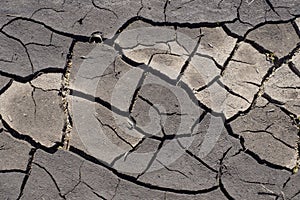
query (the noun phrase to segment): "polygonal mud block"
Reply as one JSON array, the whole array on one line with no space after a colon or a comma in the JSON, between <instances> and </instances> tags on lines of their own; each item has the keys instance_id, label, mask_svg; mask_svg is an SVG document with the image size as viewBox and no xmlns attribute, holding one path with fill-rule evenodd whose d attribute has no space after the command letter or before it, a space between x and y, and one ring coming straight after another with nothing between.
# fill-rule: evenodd
<instances>
[{"instance_id":1,"label":"polygonal mud block","mask_svg":"<svg viewBox=\"0 0 300 200\"><path fill-rule=\"evenodd\" d=\"M236 18L236 7L240 3L237 1L231 2L221 1L223 2L209 1L208 0L199 2L200 1L194 1L184 2L176 0L167 2L166 13L166 20L169 22L191 23L208 22L230 21Z\"/></svg>"},{"instance_id":2,"label":"polygonal mud block","mask_svg":"<svg viewBox=\"0 0 300 200\"><path fill-rule=\"evenodd\" d=\"M235 138L228 133L223 124L224 122L222 118L213 116L208 113L197 126L195 126L193 135L193 140L188 149L193 155L199 158L214 170L218 171L220 167L220 160L230 157L234 155L242 149L240 142L240 140Z\"/></svg>"},{"instance_id":3,"label":"polygonal mud block","mask_svg":"<svg viewBox=\"0 0 300 200\"><path fill-rule=\"evenodd\" d=\"M24 200L33 198L34 199L40 198L49 199L55 199L62 200L63 198L61 195L60 189L57 185L56 181L52 176L52 174L48 172L46 166L40 166L32 163L32 167L30 176L27 182L23 191L23 193L20 199Z\"/></svg>"},{"instance_id":4,"label":"polygonal mud block","mask_svg":"<svg viewBox=\"0 0 300 200\"><path fill-rule=\"evenodd\" d=\"M238 48L236 52L232 58L224 72L223 78L222 80L224 85L225 85L234 92L240 95L245 98L248 102L252 102L254 95L258 92L259 88L258 86L261 84L263 78L271 66L271 63L268 62L265 55L261 54L250 45L245 43L240 43Z\"/></svg>"},{"instance_id":5,"label":"polygonal mud block","mask_svg":"<svg viewBox=\"0 0 300 200\"><path fill-rule=\"evenodd\" d=\"M41 151L37 151L34 157L32 166L33 166L32 172L36 171L48 174L47 176L52 179L53 179L50 183L55 181L55 183L59 189L59 192L64 195L71 191L76 185L80 180L81 166L84 161L75 156L70 153L62 151L57 152L52 155L48 153ZM40 176L34 176L33 174L33 178L38 180Z\"/></svg>"},{"instance_id":6,"label":"polygonal mud block","mask_svg":"<svg viewBox=\"0 0 300 200\"><path fill-rule=\"evenodd\" d=\"M1 52L3 52L1 56L2 62L1 67L0 65L0 70L7 73L22 76L26 76L32 73L32 67L30 63L30 61L26 53L26 49L18 41L8 37L2 33L0 35L0 46Z\"/></svg>"},{"instance_id":7,"label":"polygonal mud block","mask_svg":"<svg viewBox=\"0 0 300 200\"><path fill-rule=\"evenodd\" d=\"M265 87L265 93L273 99L279 102L277 103L283 106L288 110L298 116L300 115L300 102L299 104L300 90L299 86L300 84L300 77L289 68L288 64L284 64L278 69L266 84ZM296 69L297 70L296 66L292 64Z\"/></svg>"},{"instance_id":8,"label":"polygonal mud block","mask_svg":"<svg viewBox=\"0 0 300 200\"><path fill-rule=\"evenodd\" d=\"M246 99L238 94L232 94L228 91L225 88L222 82L223 78L219 78L217 82L215 81L210 85L208 87L204 87L194 91L196 98L203 104L207 107L211 109L215 112L220 112L224 113L226 119L228 119L240 112L247 110L251 104L251 102Z\"/></svg>"},{"instance_id":9,"label":"polygonal mud block","mask_svg":"<svg viewBox=\"0 0 300 200\"><path fill-rule=\"evenodd\" d=\"M16 172L12 172L8 173L0 173L0 198L3 199L18 199L20 193L22 182L24 178L25 174Z\"/></svg>"},{"instance_id":10,"label":"polygonal mud block","mask_svg":"<svg viewBox=\"0 0 300 200\"><path fill-rule=\"evenodd\" d=\"M294 0L289 1L285 2L279 1L280 0L275 0L271 2L271 4L276 11L276 12L278 12L273 14L281 17L281 20L289 19L293 16L299 14L300 6L299 2Z\"/></svg>"},{"instance_id":11,"label":"polygonal mud block","mask_svg":"<svg viewBox=\"0 0 300 200\"><path fill-rule=\"evenodd\" d=\"M35 87L39 89L40 89L48 91L54 90L59 91L61 87L62 75L61 73L49 73L47 74L43 74L37 78L31 81L31 84Z\"/></svg>"},{"instance_id":12,"label":"polygonal mud block","mask_svg":"<svg viewBox=\"0 0 300 200\"><path fill-rule=\"evenodd\" d=\"M237 39L234 38L227 35L225 31L222 28L218 27L216 28L201 28L201 32L204 36L201 38L200 43L199 50L198 48L197 53L210 56L219 64L223 66L225 62L229 56L232 50L234 49Z\"/></svg>"},{"instance_id":13,"label":"polygonal mud block","mask_svg":"<svg viewBox=\"0 0 300 200\"><path fill-rule=\"evenodd\" d=\"M47 146L52 146L55 142L59 142L61 137L61 132L63 125L63 113L60 107L61 99L58 95L58 91L49 91L47 92L40 89L35 89L28 83L25 84L14 82L8 90L0 96L1 108L0 108L2 115L3 119L7 122L10 127L22 134L30 135L35 141Z\"/></svg>"},{"instance_id":14,"label":"polygonal mud block","mask_svg":"<svg viewBox=\"0 0 300 200\"><path fill-rule=\"evenodd\" d=\"M37 151L34 158L32 166L31 174L25 187L24 192L24 199L30 195L36 197L43 194L52 198L58 198L64 196L76 196L77 190L87 190L86 185L90 190L87 192L92 192L107 199L112 198L115 193L115 188L118 183L118 179L113 173L99 165L88 162L81 158L69 152L63 151L58 151L53 154L51 154L41 151ZM83 193L81 196L85 196Z\"/></svg>"},{"instance_id":15,"label":"polygonal mud block","mask_svg":"<svg viewBox=\"0 0 300 200\"><path fill-rule=\"evenodd\" d=\"M0 171L3 170L10 170L14 169L21 170L26 170L29 158L30 146L26 143L17 139L14 138L4 131L0 135L0 156L2 161L0 165Z\"/></svg>"},{"instance_id":16,"label":"polygonal mud block","mask_svg":"<svg viewBox=\"0 0 300 200\"><path fill-rule=\"evenodd\" d=\"M53 8L51 9L42 9L37 12L31 17L36 20L41 21L51 27L61 31L75 34L80 35L84 35L89 36L93 32L97 30L103 32L106 37L112 37L114 33L116 33L118 28L129 19L135 16L141 6L139 1L106 2L93 1L92 2L86 0L84 1L76 2L72 1L64 3L65 2L50 2L44 3L47 8ZM68 26L63 25L68 23ZM62 10L64 12L58 12Z\"/></svg>"},{"instance_id":17,"label":"polygonal mud block","mask_svg":"<svg viewBox=\"0 0 300 200\"><path fill-rule=\"evenodd\" d=\"M20 19L14 21L8 25L4 27L3 31L15 38L16 38L16 42L23 46L19 49L24 49L25 53L21 59L28 59L28 67L29 71L25 74L20 73L17 69L21 68L17 65L12 68L17 70L8 72L12 73L20 76L29 75L34 72L47 68L63 68L65 64L65 58L68 51L69 46L72 40L54 33L42 25L32 22L21 20ZM20 60L18 53L15 54L10 56L14 64ZM10 51L13 51L15 44L14 46L9 47ZM6 71L10 69L4 70Z\"/></svg>"},{"instance_id":18,"label":"polygonal mud block","mask_svg":"<svg viewBox=\"0 0 300 200\"><path fill-rule=\"evenodd\" d=\"M298 138L297 134L298 132L297 128L289 116L283 112L277 107L259 98L258 103L250 112L243 116L241 116L232 122L231 121L231 126L234 133L239 135L244 138L244 146L248 149L253 152L262 159L274 164L283 166L291 169L295 166L296 162L297 155L296 148Z\"/></svg>"},{"instance_id":19,"label":"polygonal mud block","mask_svg":"<svg viewBox=\"0 0 300 200\"><path fill-rule=\"evenodd\" d=\"M247 39L255 41L257 43L273 53L280 58L290 53L296 46L296 45L300 40L292 24L291 23L288 23L284 24L268 24L258 28L254 30L248 34ZM277 42L279 41L284 41L282 42Z\"/></svg>"},{"instance_id":20,"label":"polygonal mud block","mask_svg":"<svg viewBox=\"0 0 300 200\"><path fill-rule=\"evenodd\" d=\"M139 9L139 14L144 17L147 18L151 19L154 21L165 21L165 18L164 7L166 3L164 1L156 0L152 0L154 1L149 2L151 1L142 2L142 6L140 11Z\"/></svg>"},{"instance_id":21,"label":"polygonal mud block","mask_svg":"<svg viewBox=\"0 0 300 200\"><path fill-rule=\"evenodd\" d=\"M229 31L240 36L244 36L249 29L253 28L254 27L250 24L247 24L242 22L238 20L233 23L227 24L224 26L229 29Z\"/></svg>"},{"instance_id":22,"label":"polygonal mud block","mask_svg":"<svg viewBox=\"0 0 300 200\"><path fill-rule=\"evenodd\" d=\"M299 13L299 5L296 0L285 2L277 1L267 2L263 0L246 0L248 1L243 1L239 7L238 11L239 15L239 19L233 23L229 23L225 25L232 31L232 32L241 36L244 36L248 31L252 29L257 25L266 21L277 21L279 22L283 20L287 21L294 18L294 14Z\"/></svg>"},{"instance_id":23,"label":"polygonal mud block","mask_svg":"<svg viewBox=\"0 0 300 200\"><path fill-rule=\"evenodd\" d=\"M283 170L271 168L267 166L260 164L254 159L248 155L244 153L239 154L227 159L223 163L223 168L222 172L221 181L225 189L232 198L237 199L243 199L248 200L257 199L261 200L270 199L274 199L274 196L280 196L283 184L289 179L290 172Z\"/></svg>"}]
</instances>

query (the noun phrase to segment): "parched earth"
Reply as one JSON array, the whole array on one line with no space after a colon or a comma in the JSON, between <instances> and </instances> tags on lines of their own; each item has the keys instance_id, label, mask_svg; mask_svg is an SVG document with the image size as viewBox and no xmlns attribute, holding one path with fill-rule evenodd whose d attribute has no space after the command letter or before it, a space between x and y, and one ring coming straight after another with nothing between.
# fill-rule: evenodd
<instances>
[{"instance_id":1,"label":"parched earth","mask_svg":"<svg viewBox=\"0 0 300 200\"><path fill-rule=\"evenodd\" d=\"M214 0L118 1L90 0L78 1L59 0L51 1L2 1L0 14L0 199L180 199L295 200L300 199L300 174L298 170L300 159L300 4L299 0L218 0Z\"/></svg>"}]
</instances>

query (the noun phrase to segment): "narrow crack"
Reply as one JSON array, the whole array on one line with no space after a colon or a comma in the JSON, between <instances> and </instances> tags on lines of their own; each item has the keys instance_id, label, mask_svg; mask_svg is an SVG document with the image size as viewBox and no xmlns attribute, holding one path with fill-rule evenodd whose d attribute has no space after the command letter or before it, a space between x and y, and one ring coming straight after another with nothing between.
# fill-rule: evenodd
<instances>
[{"instance_id":1,"label":"narrow crack","mask_svg":"<svg viewBox=\"0 0 300 200\"><path fill-rule=\"evenodd\" d=\"M216 82L217 83L229 93L233 95L242 99L248 103L251 104L251 102L249 102L249 100L239 94L235 92L227 86L220 81L220 79L217 79Z\"/></svg>"},{"instance_id":2,"label":"narrow crack","mask_svg":"<svg viewBox=\"0 0 300 200\"><path fill-rule=\"evenodd\" d=\"M291 198L292 199L293 199L300 194L300 191L298 191L298 192L294 194Z\"/></svg>"},{"instance_id":3,"label":"narrow crack","mask_svg":"<svg viewBox=\"0 0 300 200\"><path fill-rule=\"evenodd\" d=\"M147 76L148 72L146 71L144 71L140 79L139 78L139 82L137 84L136 88L132 97L131 102L128 109L129 113L129 117L131 117L132 119L131 114L132 112L135 104L136 102L140 91Z\"/></svg>"},{"instance_id":4,"label":"narrow crack","mask_svg":"<svg viewBox=\"0 0 300 200\"><path fill-rule=\"evenodd\" d=\"M192 153L191 151L187 150L184 151L192 158L196 160L202 164L204 166L211 171L215 173L218 173L218 171L210 166L206 163L200 158Z\"/></svg>"},{"instance_id":5,"label":"narrow crack","mask_svg":"<svg viewBox=\"0 0 300 200\"><path fill-rule=\"evenodd\" d=\"M13 58L12 56L11 60L1 59L0 58L0 62L9 63L14 63Z\"/></svg>"},{"instance_id":6,"label":"narrow crack","mask_svg":"<svg viewBox=\"0 0 300 200\"><path fill-rule=\"evenodd\" d=\"M78 35L61 31L55 29L40 21L35 20L30 18L22 17L16 17L14 18L5 24L0 28L0 32L4 34L9 35L4 32L3 31L4 28L9 25L15 21L17 21L21 20L30 22L35 23L41 25L52 32L57 34L60 35L70 38L75 39L77 41L85 42L89 42L90 38L90 36L88 36ZM11 36L9 37L11 37L18 41L22 43L20 40ZM23 45L24 47L24 44Z\"/></svg>"},{"instance_id":7,"label":"narrow crack","mask_svg":"<svg viewBox=\"0 0 300 200\"><path fill-rule=\"evenodd\" d=\"M12 84L13 83L13 79L10 79L9 81L5 86L0 89L0 95L1 95L6 91L7 91Z\"/></svg>"},{"instance_id":8,"label":"narrow crack","mask_svg":"<svg viewBox=\"0 0 300 200\"><path fill-rule=\"evenodd\" d=\"M33 18L34 15L39 12L43 10L49 10L53 11L57 13L61 13L66 11L64 10L56 10L58 9L43 7L45 8L40 8L34 11L29 18Z\"/></svg>"},{"instance_id":9,"label":"narrow crack","mask_svg":"<svg viewBox=\"0 0 300 200\"><path fill-rule=\"evenodd\" d=\"M291 62L288 62L288 66L291 70L294 74L295 73L300 79L300 72L293 62L289 61Z\"/></svg>"},{"instance_id":10,"label":"narrow crack","mask_svg":"<svg viewBox=\"0 0 300 200\"><path fill-rule=\"evenodd\" d=\"M31 42L24 44L26 47L32 45L44 47L49 47L60 48L63 46L58 46L51 44L43 44L34 42Z\"/></svg>"},{"instance_id":11,"label":"narrow crack","mask_svg":"<svg viewBox=\"0 0 300 200\"><path fill-rule=\"evenodd\" d=\"M269 95L266 93L264 93L260 96L264 98L269 102L276 105L281 107L281 106L285 105L285 103L278 100L274 99Z\"/></svg>"},{"instance_id":12,"label":"narrow crack","mask_svg":"<svg viewBox=\"0 0 300 200\"><path fill-rule=\"evenodd\" d=\"M237 175L239 180L245 183L247 183L259 185L272 185L273 186L277 184L267 182L263 182L257 181L246 180L240 177L238 172L234 167L233 170L234 170L236 175Z\"/></svg>"},{"instance_id":13,"label":"narrow crack","mask_svg":"<svg viewBox=\"0 0 300 200\"><path fill-rule=\"evenodd\" d=\"M251 45L255 50L261 54L266 55L268 56L269 54L272 60L269 61L273 61L271 62L276 63L278 61L278 57L271 51L267 49L255 41L248 39L246 39L242 42L244 42Z\"/></svg>"},{"instance_id":14,"label":"narrow crack","mask_svg":"<svg viewBox=\"0 0 300 200\"><path fill-rule=\"evenodd\" d=\"M260 86L261 85L250 81L243 81L243 83L245 83L255 86L259 88Z\"/></svg>"},{"instance_id":15,"label":"narrow crack","mask_svg":"<svg viewBox=\"0 0 300 200\"><path fill-rule=\"evenodd\" d=\"M32 163L37 166L42 169L42 170L48 174L54 184L56 189L57 189L58 193L61 198L65 199L67 198L63 195L62 194L57 182L56 181L54 177L46 168L46 167L43 166L35 162Z\"/></svg>"},{"instance_id":16,"label":"narrow crack","mask_svg":"<svg viewBox=\"0 0 300 200\"><path fill-rule=\"evenodd\" d=\"M285 170L289 172L291 172L291 169L287 168L287 167L275 164L270 162L266 160L261 158L259 155L252 151L246 148L244 144L245 142L245 141L244 137L234 133L232 129L230 124L227 122L225 122L225 127L230 136L231 136L239 140L242 148L242 151L253 158L258 164L265 165L273 169Z\"/></svg>"},{"instance_id":17,"label":"narrow crack","mask_svg":"<svg viewBox=\"0 0 300 200\"><path fill-rule=\"evenodd\" d=\"M132 120L133 118L131 116L132 111L136 101L137 101L137 99L139 95L139 93L147 76L149 72L150 67L149 67L151 62L155 55L157 55L158 54L153 54L149 59L147 64L143 64L143 73L136 87L136 90L135 90L133 95L131 101L129 108L128 107L129 112L129 116Z\"/></svg>"},{"instance_id":18,"label":"narrow crack","mask_svg":"<svg viewBox=\"0 0 300 200\"><path fill-rule=\"evenodd\" d=\"M233 62L242 63L248 65L253 65L256 63L250 63L245 61L233 59L230 60Z\"/></svg>"},{"instance_id":19,"label":"narrow crack","mask_svg":"<svg viewBox=\"0 0 300 200\"><path fill-rule=\"evenodd\" d=\"M77 97L82 98L91 102L95 102L102 106L108 110L114 112L114 113L124 117L128 117L128 112L126 111L121 110L118 108L112 105L108 102L98 97L95 97L89 94L84 93L80 91L73 89L69 89L70 91L69 95L71 95Z\"/></svg>"},{"instance_id":20,"label":"narrow crack","mask_svg":"<svg viewBox=\"0 0 300 200\"><path fill-rule=\"evenodd\" d=\"M97 116L94 116L101 125L102 126L107 127L114 132L117 137L125 143L127 144L132 148L134 148L134 146L119 134L118 133L116 130L117 129L108 124L103 123Z\"/></svg>"},{"instance_id":21,"label":"narrow crack","mask_svg":"<svg viewBox=\"0 0 300 200\"><path fill-rule=\"evenodd\" d=\"M241 0L240 3L237 8L237 18L240 23L253 27L254 25L249 22L243 21L241 18L240 13L240 9L243 3L243 0ZM252 0L253 1L247 4L249 5L255 0Z\"/></svg>"},{"instance_id":22,"label":"narrow crack","mask_svg":"<svg viewBox=\"0 0 300 200\"><path fill-rule=\"evenodd\" d=\"M240 42L244 40L246 38L243 36L241 36L231 31L226 25L227 24L225 24L221 26L224 32L229 36L233 38L236 38L238 43L239 42Z\"/></svg>"},{"instance_id":23,"label":"narrow crack","mask_svg":"<svg viewBox=\"0 0 300 200\"><path fill-rule=\"evenodd\" d=\"M205 111L198 117L197 121L196 119L195 121L191 128L191 134L195 135L194 134L194 130L198 124L200 124L203 120L207 114L207 112Z\"/></svg>"},{"instance_id":24,"label":"narrow crack","mask_svg":"<svg viewBox=\"0 0 300 200\"><path fill-rule=\"evenodd\" d=\"M221 192L225 195L226 198L230 200L234 200L234 199L229 193L226 189L222 181L222 176L224 172L225 169L226 171L226 167L223 163L225 158L226 158L226 156L232 147L228 148L223 154L222 159L221 157L219 165L220 166L218 172L217 178Z\"/></svg>"},{"instance_id":25,"label":"narrow crack","mask_svg":"<svg viewBox=\"0 0 300 200\"><path fill-rule=\"evenodd\" d=\"M277 11L276 11L274 7L270 1L271 0L265 0L265 1L270 8L277 16L281 18L281 17Z\"/></svg>"},{"instance_id":26,"label":"narrow crack","mask_svg":"<svg viewBox=\"0 0 300 200\"><path fill-rule=\"evenodd\" d=\"M277 200L281 197L283 200L287 199L285 197L285 195L283 191L286 186L291 179L291 176L288 177L288 178L283 184L281 188L281 194L276 197L275 200Z\"/></svg>"},{"instance_id":27,"label":"narrow crack","mask_svg":"<svg viewBox=\"0 0 300 200\"><path fill-rule=\"evenodd\" d=\"M198 123L200 123L204 118L207 113L207 112L204 111L194 123L191 128L191 132L183 134L177 135L176 133L174 134L166 134L164 131L162 120L161 116L164 115L168 116L177 115L181 116L183 115L187 115L187 114L171 113L161 113L159 109L149 100L139 95L138 97L145 102L155 109L155 110L160 117L160 124L161 130L163 134L163 137L159 137L155 135L149 134L145 134L145 132L139 130L142 130L140 129L136 129L140 132L151 139L154 139L160 141L178 139L187 137L191 137L193 134L194 129Z\"/></svg>"},{"instance_id":28,"label":"narrow crack","mask_svg":"<svg viewBox=\"0 0 300 200\"><path fill-rule=\"evenodd\" d=\"M296 148L297 156L297 161L295 167L293 168L293 172L294 174L297 173L300 165L300 121L299 117L297 118L298 122L298 135L297 133L298 139Z\"/></svg>"},{"instance_id":29,"label":"narrow crack","mask_svg":"<svg viewBox=\"0 0 300 200\"><path fill-rule=\"evenodd\" d=\"M141 7L139 9L136 15L136 16L140 16L140 13L144 7L143 2L143 0L140 0Z\"/></svg>"},{"instance_id":30,"label":"narrow crack","mask_svg":"<svg viewBox=\"0 0 300 200\"><path fill-rule=\"evenodd\" d=\"M138 96L141 100L145 102L149 105L154 108L159 115L161 115L161 113L159 109L160 108L158 108L149 100L140 95L138 95Z\"/></svg>"},{"instance_id":31,"label":"narrow crack","mask_svg":"<svg viewBox=\"0 0 300 200\"><path fill-rule=\"evenodd\" d=\"M215 77L209 82L205 85L197 89L194 89L195 93L200 92L208 88L219 80L221 77L222 76L218 75Z\"/></svg>"},{"instance_id":32,"label":"narrow crack","mask_svg":"<svg viewBox=\"0 0 300 200\"><path fill-rule=\"evenodd\" d=\"M281 196L279 195L273 191L267 188L263 185L260 185L268 192L257 192L258 195L270 196L278 198L279 197Z\"/></svg>"},{"instance_id":33,"label":"narrow crack","mask_svg":"<svg viewBox=\"0 0 300 200\"><path fill-rule=\"evenodd\" d=\"M180 171L175 169L172 169L165 165L160 161L157 159L155 160L160 164L166 169L169 171L178 173L189 179L191 178L187 176L187 175Z\"/></svg>"},{"instance_id":34,"label":"narrow crack","mask_svg":"<svg viewBox=\"0 0 300 200\"><path fill-rule=\"evenodd\" d=\"M204 35L202 33L200 28L200 36L199 34L197 42L194 48L190 54L189 55L187 59L181 68L180 74L178 76L176 80L176 84L177 86L179 82L184 74L185 71L189 65L193 57L196 53L199 47L201 40L201 39Z\"/></svg>"},{"instance_id":35,"label":"narrow crack","mask_svg":"<svg viewBox=\"0 0 300 200\"><path fill-rule=\"evenodd\" d=\"M34 93L36 89L32 84L33 83L29 82L30 86L33 88L31 92L31 97L34 104L34 119L36 120L37 109L37 105L36 101L34 97Z\"/></svg>"},{"instance_id":36,"label":"narrow crack","mask_svg":"<svg viewBox=\"0 0 300 200\"><path fill-rule=\"evenodd\" d=\"M26 175L25 175L20 188L20 192L17 198L17 200L18 200L22 197L24 190L24 189L26 185L28 180L31 173L32 165L34 159L34 155L35 155L37 149L36 148L32 148L29 153L29 157L27 166L25 172Z\"/></svg>"},{"instance_id":37,"label":"narrow crack","mask_svg":"<svg viewBox=\"0 0 300 200\"><path fill-rule=\"evenodd\" d=\"M170 4L171 0L165 0L164 8L163 8L164 22L167 22L167 17L166 12L168 4Z\"/></svg>"},{"instance_id":38,"label":"narrow crack","mask_svg":"<svg viewBox=\"0 0 300 200\"><path fill-rule=\"evenodd\" d=\"M274 135L273 133L266 130L254 130L256 131L250 130L245 130L241 132L244 133L248 132L253 133L266 133L272 136L273 138L289 148L295 150L295 146L293 146L287 143Z\"/></svg>"},{"instance_id":39,"label":"narrow crack","mask_svg":"<svg viewBox=\"0 0 300 200\"><path fill-rule=\"evenodd\" d=\"M229 63L232 59L236 52L239 46L240 40L237 40L235 45L233 49L230 53L226 60L225 61L221 70L220 75L223 76L225 72L225 70L226 70Z\"/></svg>"},{"instance_id":40,"label":"narrow crack","mask_svg":"<svg viewBox=\"0 0 300 200\"><path fill-rule=\"evenodd\" d=\"M78 20L74 22L72 26L71 26L73 29L77 22L80 26L81 25L83 24L83 21L92 10L92 7L85 15Z\"/></svg>"},{"instance_id":41,"label":"narrow crack","mask_svg":"<svg viewBox=\"0 0 300 200\"><path fill-rule=\"evenodd\" d=\"M117 14L112 10L104 7L99 7L101 6L96 5L95 0L92 0L92 3L95 8L102 10L108 11L112 13L117 19L119 18Z\"/></svg>"},{"instance_id":42,"label":"narrow crack","mask_svg":"<svg viewBox=\"0 0 300 200\"><path fill-rule=\"evenodd\" d=\"M223 68L223 66L216 61L214 57L206 54L201 54L203 53L196 52L195 55L205 58L207 58L214 62L215 66L219 69L222 70Z\"/></svg>"},{"instance_id":43,"label":"narrow crack","mask_svg":"<svg viewBox=\"0 0 300 200\"><path fill-rule=\"evenodd\" d=\"M95 192L94 188L90 186L90 185L83 181L81 182L88 187L92 192L94 194L98 197L103 200L108 200L105 198L101 195L96 192Z\"/></svg>"},{"instance_id":44,"label":"narrow crack","mask_svg":"<svg viewBox=\"0 0 300 200\"><path fill-rule=\"evenodd\" d=\"M293 90L300 89L300 86L280 86L276 85L274 86L280 89L292 89Z\"/></svg>"},{"instance_id":45,"label":"narrow crack","mask_svg":"<svg viewBox=\"0 0 300 200\"><path fill-rule=\"evenodd\" d=\"M80 183L82 183L82 179L81 181L82 177L81 172L82 166L84 163L84 161L82 161L79 167L78 174L78 182L72 187L74 188L72 188L64 194L61 196L65 197L69 194L73 192Z\"/></svg>"},{"instance_id":46,"label":"narrow crack","mask_svg":"<svg viewBox=\"0 0 300 200\"><path fill-rule=\"evenodd\" d=\"M155 185L154 185L137 180L137 178L127 174L124 174L111 167L107 164L88 154L83 151L72 146L71 145L70 150L70 151L82 158L100 166L101 166L109 170L114 174L121 179L128 181L142 187L150 189L157 191L161 191L173 193L184 194L196 194L207 193L218 189L218 186L213 186L209 188L197 190L196 190L176 189L167 187L163 187Z\"/></svg>"},{"instance_id":47,"label":"narrow crack","mask_svg":"<svg viewBox=\"0 0 300 200\"><path fill-rule=\"evenodd\" d=\"M145 169L139 174L138 175L136 179L138 180L139 178L145 174L152 165L155 160L157 160L157 157L159 153L161 148L162 148L165 141L166 140L162 140L159 144L157 148L157 149L153 155L153 156L148 163ZM163 127L161 127L162 131L164 134L165 136L164 130L163 132Z\"/></svg>"},{"instance_id":48,"label":"narrow crack","mask_svg":"<svg viewBox=\"0 0 300 200\"><path fill-rule=\"evenodd\" d=\"M220 0L217 5L217 8L220 9L221 9L221 4L222 4L224 0Z\"/></svg>"},{"instance_id":49,"label":"narrow crack","mask_svg":"<svg viewBox=\"0 0 300 200\"><path fill-rule=\"evenodd\" d=\"M243 37L246 38L248 34L249 34L253 31L265 25L272 24L276 24L276 25L280 24L284 24L289 23L293 21L298 17L300 16L295 15L297 16L293 16L293 18L284 20L284 19L272 21L265 21L257 24L252 28L251 28L247 31L246 32Z\"/></svg>"},{"instance_id":50,"label":"narrow crack","mask_svg":"<svg viewBox=\"0 0 300 200\"><path fill-rule=\"evenodd\" d=\"M118 189L120 184L120 179L118 179L118 182L116 186L114 191L114 195L112 196L111 200L113 200L117 194Z\"/></svg>"},{"instance_id":51,"label":"narrow crack","mask_svg":"<svg viewBox=\"0 0 300 200\"><path fill-rule=\"evenodd\" d=\"M56 92L60 92L60 90L58 89L45 89L41 87L39 87L35 85L30 81L29 82L32 88L34 88L36 91L37 89L42 91L45 92L51 92L55 91Z\"/></svg>"}]
</instances>

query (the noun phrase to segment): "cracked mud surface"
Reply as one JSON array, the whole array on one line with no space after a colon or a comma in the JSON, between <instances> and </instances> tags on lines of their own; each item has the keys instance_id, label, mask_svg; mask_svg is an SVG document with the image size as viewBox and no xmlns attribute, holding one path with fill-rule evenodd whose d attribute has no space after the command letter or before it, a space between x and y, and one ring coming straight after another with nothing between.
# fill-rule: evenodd
<instances>
[{"instance_id":1,"label":"cracked mud surface","mask_svg":"<svg viewBox=\"0 0 300 200\"><path fill-rule=\"evenodd\" d=\"M29 0L25 2L2 1L0 12L0 199L195 199L251 199L295 200L300 199L300 176L298 170L300 163L300 1L258 0L211 1L203 0L179 1L175 0L157 1L102 1L98 0L37 2Z\"/></svg>"}]
</instances>

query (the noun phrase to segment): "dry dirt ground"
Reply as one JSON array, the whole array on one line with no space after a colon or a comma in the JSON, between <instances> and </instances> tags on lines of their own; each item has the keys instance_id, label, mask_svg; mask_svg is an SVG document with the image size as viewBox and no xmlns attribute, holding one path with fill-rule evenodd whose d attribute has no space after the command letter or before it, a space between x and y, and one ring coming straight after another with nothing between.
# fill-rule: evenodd
<instances>
[{"instance_id":1,"label":"dry dirt ground","mask_svg":"<svg viewBox=\"0 0 300 200\"><path fill-rule=\"evenodd\" d=\"M167 0L163 1L127 0L114 1L98 0L11 1L1 0L0 21L0 199L89 199L187 199L220 200L224 199L251 200L255 199L300 200L300 172L297 173L300 162L299 152L300 80L300 0L184 0Z\"/></svg>"}]
</instances>

